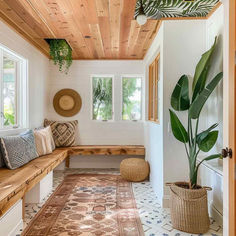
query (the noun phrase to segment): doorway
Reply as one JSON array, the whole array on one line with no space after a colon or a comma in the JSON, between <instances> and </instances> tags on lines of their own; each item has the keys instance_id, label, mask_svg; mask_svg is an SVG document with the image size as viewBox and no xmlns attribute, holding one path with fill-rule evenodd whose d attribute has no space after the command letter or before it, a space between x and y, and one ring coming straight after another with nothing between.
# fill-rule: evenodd
<instances>
[{"instance_id":1,"label":"doorway","mask_svg":"<svg viewBox=\"0 0 236 236\"><path fill-rule=\"evenodd\" d=\"M224 1L225 14L224 49L224 146L232 150L232 156L230 159L230 154L224 161L224 236L232 236L236 235L236 217L235 219L236 211L236 175L235 171L236 157L236 106L236 78L235 55L236 45L235 28L236 24L235 9L235 0L231 0L227 1Z\"/></svg>"}]
</instances>

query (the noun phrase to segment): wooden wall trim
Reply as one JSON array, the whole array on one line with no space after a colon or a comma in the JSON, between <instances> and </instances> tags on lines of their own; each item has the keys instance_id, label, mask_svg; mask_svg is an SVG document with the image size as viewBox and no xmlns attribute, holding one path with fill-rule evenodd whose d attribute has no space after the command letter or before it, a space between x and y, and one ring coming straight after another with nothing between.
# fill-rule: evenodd
<instances>
[{"instance_id":1,"label":"wooden wall trim","mask_svg":"<svg viewBox=\"0 0 236 236\"><path fill-rule=\"evenodd\" d=\"M236 91L235 93L236 85L236 78L235 55L235 51L236 39L235 35L236 19L236 7L235 0L229 0L229 32L228 30L229 44L227 50L229 50L229 56L228 61L229 63L228 68L229 72L228 77L228 91L229 96L228 101L229 102L228 107L229 114L228 127L228 134L229 146L233 151L233 155L232 159L229 159L228 179L229 197L228 206L224 206L224 208L228 209L229 213L229 228L229 236L236 235L236 172L235 174L236 166Z\"/></svg>"}]
</instances>

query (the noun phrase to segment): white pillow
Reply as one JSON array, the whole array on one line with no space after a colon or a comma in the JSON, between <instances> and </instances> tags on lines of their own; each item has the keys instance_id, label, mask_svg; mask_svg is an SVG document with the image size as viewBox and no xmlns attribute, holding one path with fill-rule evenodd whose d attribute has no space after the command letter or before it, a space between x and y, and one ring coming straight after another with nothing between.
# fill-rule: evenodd
<instances>
[{"instance_id":1,"label":"white pillow","mask_svg":"<svg viewBox=\"0 0 236 236\"><path fill-rule=\"evenodd\" d=\"M34 132L36 148L38 155L40 156L52 153L53 149L52 144L52 135L50 126L47 127L39 130L35 130Z\"/></svg>"}]
</instances>

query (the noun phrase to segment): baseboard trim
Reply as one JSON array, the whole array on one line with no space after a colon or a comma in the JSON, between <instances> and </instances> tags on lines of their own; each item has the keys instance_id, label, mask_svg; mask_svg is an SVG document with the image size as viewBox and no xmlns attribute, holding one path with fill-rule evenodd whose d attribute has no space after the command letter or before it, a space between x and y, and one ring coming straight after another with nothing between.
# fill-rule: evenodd
<instances>
[{"instance_id":1,"label":"baseboard trim","mask_svg":"<svg viewBox=\"0 0 236 236\"><path fill-rule=\"evenodd\" d=\"M209 205L208 204L209 209L208 207L209 211L209 214L217 223L218 224L221 226L223 226L223 214L222 216L221 212L218 211L212 203L208 203Z\"/></svg>"}]
</instances>

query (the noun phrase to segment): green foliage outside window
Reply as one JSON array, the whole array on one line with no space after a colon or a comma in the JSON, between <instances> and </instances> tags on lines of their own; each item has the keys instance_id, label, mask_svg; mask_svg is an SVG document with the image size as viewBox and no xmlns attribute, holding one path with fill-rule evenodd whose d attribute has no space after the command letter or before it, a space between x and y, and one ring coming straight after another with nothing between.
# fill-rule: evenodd
<instances>
[{"instance_id":1,"label":"green foliage outside window","mask_svg":"<svg viewBox=\"0 0 236 236\"><path fill-rule=\"evenodd\" d=\"M123 78L122 84L123 94L123 104L122 119L125 120L140 120L141 118L141 78L132 78L128 77L130 78Z\"/></svg>"},{"instance_id":2,"label":"green foliage outside window","mask_svg":"<svg viewBox=\"0 0 236 236\"><path fill-rule=\"evenodd\" d=\"M104 78L98 77L100 78L94 77L93 80L93 119L96 120L112 120L112 115L113 111L112 110L112 78L108 77Z\"/></svg>"},{"instance_id":3,"label":"green foliage outside window","mask_svg":"<svg viewBox=\"0 0 236 236\"><path fill-rule=\"evenodd\" d=\"M15 87L16 64L14 60L10 59L6 56L4 56L3 65L3 70L4 68L3 75L3 99L4 103L3 116L4 120L3 122L5 127L9 126L13 126L16 124L15 103L15 98L16 94Z\"/></svg>"},{"instance_id":4,"label":"green foliage outside window","mask_svg":"<svg viewBox=\"0 0 236 236\"><path fill-rule=\"evenodd\" d=\"M8 126L15 125L15 113L14 115L13 111L6 112L6 110L4 110L4 126Z\"/></svg>"}]
</instances>

